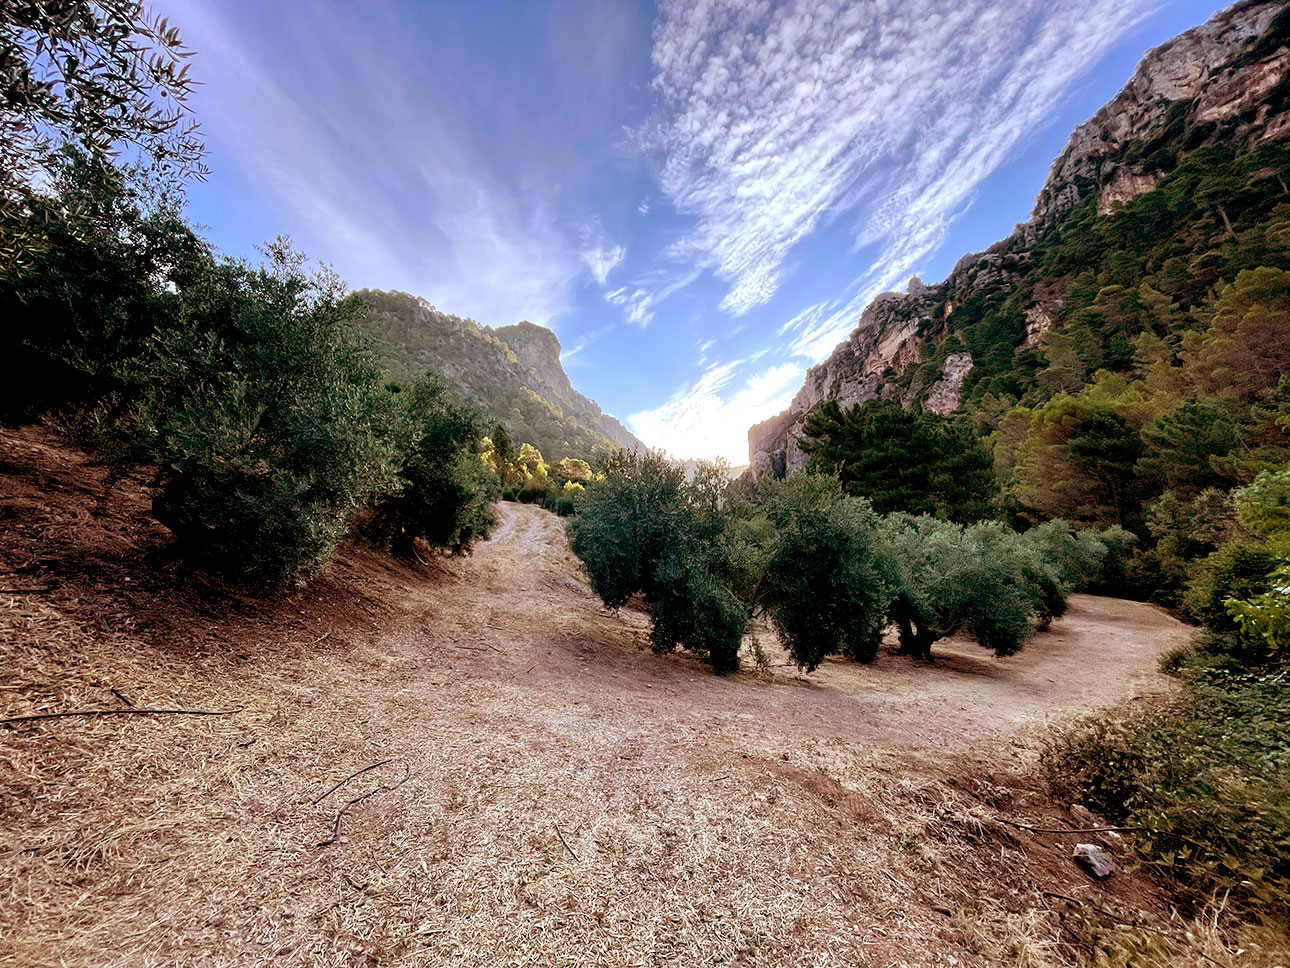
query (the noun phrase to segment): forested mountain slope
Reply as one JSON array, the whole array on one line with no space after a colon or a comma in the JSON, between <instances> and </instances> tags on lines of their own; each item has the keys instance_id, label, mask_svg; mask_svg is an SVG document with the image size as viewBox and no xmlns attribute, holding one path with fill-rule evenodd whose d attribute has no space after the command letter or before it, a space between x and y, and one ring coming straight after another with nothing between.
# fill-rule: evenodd
<instances>
[{"instance_id":1,"label":"forested mountain slope","mask_svg":"<svg viewBox=\"0 0 1290 968\"><path fill-rule=\"evenodd\" d=\"M362 324L375 338L377 351L393 379L408 380L431 368L441 373L491 417L503 423L514 441L532 443L548 458L585 457L622 447L643 450L643 445L621 423L574 389L560 364L560 343L552 331L526 321L494 330L471 320L441 312L422 299L400 292L362 290L355 294L368 308Z\"/></svg>"},{"instance_id":2,"label":"forested mountain slope","mask_svg":"<svg viewBox=\"0 0 1290 968\"><path fill-rule=\"evenodd\" d=\"M787 412L749 430L753 472L782 474L807 464L799 443L806 415L825 399L848 405L881 398L942 413L964 410L990 439L1006 490L1025 512L1106 521L1121 518L1100 499L1051 501L1043 494L1047 478L1081 474L1060 451L1095 410L1121 435L1130 472L1158 421L1200 419L1173 411L1191 398L1220 407L1243 451L1276 444L1280 378L1290 364L1290 332L1284 323L1290 303L1290 155L1285 138L1290 131L1290 13L1283 2L1244 0L1146 55L1128 86L1074 134L1039 194L1031 220L985 252L963 258L944 282L929 287L912 281L908 292L882 294L865 310L854 333L811 372ZM1222 485L1249 480L1228 448L1194 456L1215 479L1188 483ZM1199 423L1212 426L1215 411Z\"/></svg>"}]
</instances>

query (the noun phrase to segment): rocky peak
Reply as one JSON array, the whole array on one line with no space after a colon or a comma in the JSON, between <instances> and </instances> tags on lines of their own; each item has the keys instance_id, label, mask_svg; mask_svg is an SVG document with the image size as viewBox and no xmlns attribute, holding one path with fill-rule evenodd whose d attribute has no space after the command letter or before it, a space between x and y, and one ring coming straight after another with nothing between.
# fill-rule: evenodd
<instances>
[{"instance_id":1,"label":"rocky peak","mask_svg":"<svg viewBox=\"0 0 1290 968\"><path fill-rule=\"evenodd\" d=\"M615 418L604 413L595 402L574 389L561 363L561 344L553 331L528 321L522 321L512 325L488 330L491 334L504 342L514 354L517 362L524 372L530 388L585 424L629 450L645 450L644 445Z\"/></svg>"},{"instance_id":2,"label":"rocky peak","mask_svg":"<svg viewBox=\"0 0 1290 968\"><path fill-rule=\"evenodd\" d=\"M562 348L556 335L550 330L527 321L522 321L513 325L492 329L492 333L508 345L515 354L520 365L532 375L539 386L534 388L544 395L566 405L573 402L575 392L560 362Z\"/></svg>"},{"instance_id":3,"label":"rocky peak","mask_svg":"<svg viewBox=\"0 0 1290 968\"><path fill-rule=\"evenodd\" d=\"M1038 197L1030 222L1041 232L1056 222L1089 192L1099 191L1099 209L1107 212L1115 201L1129 201L1154 187L1160 173L1123 165L1127 146L1163 135L1171 124L1210 123L1238 115L1284 77L1290 53L1283 47L1251 60L1241 58L1250 41L1262 35L1286 6L1279 0L1243 0L1146 54L1128 84L1089 120L1076 128Z\"/></svg>"}]
</instances>

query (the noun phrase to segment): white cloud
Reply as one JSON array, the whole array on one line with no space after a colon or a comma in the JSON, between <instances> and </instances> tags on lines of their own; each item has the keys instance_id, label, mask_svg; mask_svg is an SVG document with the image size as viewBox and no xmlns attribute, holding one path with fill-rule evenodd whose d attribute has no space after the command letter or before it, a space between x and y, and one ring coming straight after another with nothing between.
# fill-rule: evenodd
<instances>
[{"instance_id":1,"label":"white cloud","mask_svg":"<svg viewBox=\"0 0 1290 968\"><path fill-rule=\"evenodd\" d=\"M544 324L566 310L581 267L579 255L540 193L500 183L470 144L469 119L455 116L453 102L430 99L426 64L376 32L354 31L341 10L314 4L279 39L274 58L293 57L300 63L271 60L237 24L223 6L209 0L171 0L187 41L199 52L193 71L203 81L198 108L210 141L228 163L216 175L224 178L233 165L283 220L273 230L309 237L310 254L334 263L351 285L408 289L446 310L497 325L525 318Z\"/></svg>"},{"instance_id":2,"label":"white cloud","mask_svg":"<svg viewBox=\"0 0 1290 968\"><path fill-rule=\"evenodd\" d=\"M1090 69L1116 40L1160 3L1156 0L799 0L773 4L765 0L664 0L651 52L662 106L645 140L661 152L659 184L681 213L695 217L695 227L672 247L672 255L712 270L730 285L721 307L736 316L770 300L782 280L789 251L821 225L847 212L856 220L856 244L882 246L882 254L855 286L865 298L902 278L942 241L947 223L969 203L977 187L1033 131L1046 121L1071 82ZM815 320L803 345L814 354L827 338ZM828 333L846 336L839 322Z\"/></svg>"},{"instance_id":3,"label":"white cloud","mask_svg":"<svg viewBox=\"0 0 1290 968\"><path fill-rule=\"evenodd\" d=\"M628 321L644 327L653 321L655 308L662 302L678 291L696 280L701 273L700 269L693 269L674 278L661 270L650 273L630 286L620 287L605 294L606 300L615 305L621 306Z\"/></svg>"},{"instance_id":4,"label":"white cloud","mask_svg":"<svg viewBox=\"0 0 1290 968\"><path fill-rule=\"evenodd\" d=\"M739 383L735 380L740 370L748 370L748 359L710 365L695 383L681 387L661 407L631 415L627 422L632 431L648 445L665 450L678 458L723 457L738 465L747 462L747 433L750 426L785 409L802 380L804 370L799 364L787 363L750 373Z\"/></svg>"},{"instance_id":5,"label":"white cloud","mask_svg":"<svg viewBox=\"0 0 1290 968\"><path fill-rule=\"evenodd\" d=\"M826 309L827 303L819 303L806 308L781 326L777 335L781 336L805 327L809 329Z\"/></svg>"},{"instance_id":6,"label":"white cloud","mask_svg":"<svg viewBox=\"0 0 1290 968\"><path fill-rule=\"evenodd\" d=\"M598 216L583 227L580 257L599 286L605 286L609 276L615 268L621 264L626 254L625 248L609 239Z\"/></svg>"},{"instance_id":7,"label":"white cloud","mask_svg":"<svg viewBox=\"0 0 1290 968\"><path fill-rule=\"evenodd\" d=\"M580 254L596 282L601 286L605 285L609 275L623 260L627 251L621 246L613 244L606 245L583 249Z\"/></svg>"}]
</instances>

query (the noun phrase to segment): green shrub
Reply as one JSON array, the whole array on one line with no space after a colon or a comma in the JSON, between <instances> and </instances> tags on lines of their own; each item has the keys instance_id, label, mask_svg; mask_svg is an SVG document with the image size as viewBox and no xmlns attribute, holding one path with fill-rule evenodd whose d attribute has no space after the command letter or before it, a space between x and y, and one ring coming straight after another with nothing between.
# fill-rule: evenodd
<instances>
[{"instance_id":1,"label":"green shrub","mask_svg":"<svg viewBox=\"0 0 1290 968\"><path fill-rule=\"evenodd\" d=\"M1283 563L1270 578L1269 591L1249 599L1229 598L1224 604L1238 628L1247 666L1271 662L1284 662L1290 655L1290 566Z\"/></svg>"},{"instance_id":2,"label":"green shrub","mask_svg":"<svg viewBox=\"0 0 1290 968\"><path fill-rule=\"evenodd\" d=\"M1235 635L1239 631L1225 604L1230 599L1247 599L1265 592L1269 589L1269 575L1278 561L1264 544L1242 539L1230 542L1205 558L1198 564L1185 596L1184 603L1187 613L1210 632L1219 635Z\"/></svg>"},{"instance_id":3,"label":"green shrub","mask_svg":"<svg viewBox=\"0 0 1290 968\"><path fill-rule=\"evenodd\" d=\"M1043 585L1048 579L1036 580L1035 572L1028 568L1025 553L1017 547L1018 537L1002 525L994 522L984 522L969 529L976 563L962 577L970 589L965 601L965 629L982 647L992 650L998 656L1011 655L1020 650L1032 632L1031 619L1039 613L1043 596L1055 594L1050 590L1046 593Z\"/></svg>"},{"instance_id":4,"label":"green shrub","mask_svg":"<svg viewBox=\"0 0 1290 968\"><path fill-rule=\"evenodd\" d=\"M45 411L71 406L92 408L111 396L112 424L119 424L121 412L133 406L140 387L151 374L140 362L149 359L155 333L167 331L179 311L179 287L210 264L211 250L183 221L179 213L142 178L84 153L69 151L62 154L51 196L32 196L32 221L40 224L43 243L27 252L23 263L0 260L0 400L0 414L29 419ZM136 434L133 428L112 440L112 449L129 449Z\"/></svg>"},{"instance_id":5,"label":"green shrub","mask_svg":"<svg viewBox=\"0 0 1290 968\"><path fill-rule=\"evenodd\" d=\"M1198 902L1214 892L1229 892L1237 904L1275 914L1290 904L1290 734L1284 727L1290 716L1290 672L1283 670L1270 674L1226 674L1211 672L1191 682L1180 697L1152 710L1121 717L1099 716L1059 737L1043 756L1044 771L1054 791L1063 801L1082 803L1117 823L1135 827L1128 840L1146 861L1194 889Z\"/></svg>"},{"instance_id":6,"label":"green shrub","mask_svg":"<svg viewBox=\"0 0 1290 968\"><path fill-rule=\"evenodd\" d=\"M874 660L880 644L891 587L877 526L878 520L867 500L845 496L835 478L799 475L765 489L763 497L769 518L777 533L763 574L761 599L783 643L800 669L814 670L827 654L840 653L865 663Z\"/></svg>"},{"instance_id":7,"label":"green shrub","mask_svg":"<svg viewBox=\"0 0 1290 968\"><path fill-rule=\"evenodd\" d=\"M621 607L634 594L643 593L650 610L654 648L663 653L681 646L701 654L718 671L737 669L739 646L750 612L730 588L720 537L725 517L710 505L715 498L702 480L687 484L683 469L659 455L621 452L600 462L601 478L590 482L576 499L577 513L569 525L570 546L586 566L593 589L609 607Z\"/></svg>"},{"instance_id":8,"label":"green shrub","mask_svg":"<svg viewBox=\"0 0 1290 968\"><path fill-rule=\"evenodd\" d=\"M268 248L269 266L256 268L237 262L210 263L183 293L179 320L156 339L152 355L139 358L148 378L141 393L137 424L143 444L159 466L154 512L186 553L233 576L261 580L293 580L318 570L329 560L354 511L389 482L392 466L389 406L379 369L352 325L356 308L344 300L341 282L329 273L305 275L300 257L280 242Z\"/></svg>"},{"instance_id":9,"label":"green shrub","mask_svg":"<svg viewBox=\"0 0 1290 968\"><path fill-rule=\"evenodd\" d=\"M887 559L894 583L888 615L897 628L903 652L928 659L934 642L963 631L1000 656L1016 653L1031 633L1031 617L1050 620L1064 610L1065 593L1053 570L1047 566L1025 538L992 521L965 528L932 518L890 515L883 524Z\"/></svg>"},{"instance_id":10,"label":"green shrub","mask_svg":"<svg viewBox=\"0 0 1290 968\"><path fill-rule=\"evenodd\" d=\"M414 555L414 541L424 539L430 546L458 554L466 552L474 540L486 537L497 523L492 503L498 483L480 459L478 449L483 437L482 415L475 408L463 402L456 390L436 375L426 374L416 380L412 387L395 394L397 459L398 473L389 490L376 500L373 530L382 543L403 557Z\"/></svg>"},{"instance_id":11,"label":"green shrub","mask_svg":"<svg viewBox=\"0 0 1290 968\"><path fill-rule=\"evenodd\" d=\"M646 587L646 599L650 607L654 650L663 654L681 646L703 655L717 672L732 672L739 667L739 649L749 616L748 609L713 571L713 561L690 535L686 535L669 547L653 569L652 579Z\"/></svg>"},{"instance_id":12,"label":"green shrub","mask_svg":"<svg viewBox=\"0 0 1290 968\"><path fill-rule=\"evenodd\" d=\"M1077 590L1087 591L1091 593L1125 597L1129 590L1128 571L1138 540L1134 534L1117 525L1103 529L1087 529L1076 533L1079 540L1095 540L1105 549L1101 561L1100 568L1085 581Z\"/></svg>"}]
</instances>

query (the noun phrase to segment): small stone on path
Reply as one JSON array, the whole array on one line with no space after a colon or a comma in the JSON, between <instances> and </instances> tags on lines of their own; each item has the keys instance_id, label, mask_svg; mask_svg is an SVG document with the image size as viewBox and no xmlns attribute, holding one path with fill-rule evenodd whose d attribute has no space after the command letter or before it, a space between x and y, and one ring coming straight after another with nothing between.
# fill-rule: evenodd
<instances>
[{"instance_id":1,"label":"small stone on path","mask_svg":"<svg viewBox=\"0 0 1290 968\"><path fill-rule=\"evenodd\" d=\"M1116 864L1106 850L1098 845L1086 844L1077 844L1074 850L1074 858L1094 876L1100 879L1106 878L1117 870Z\"/></svg>"}]
</instances>

